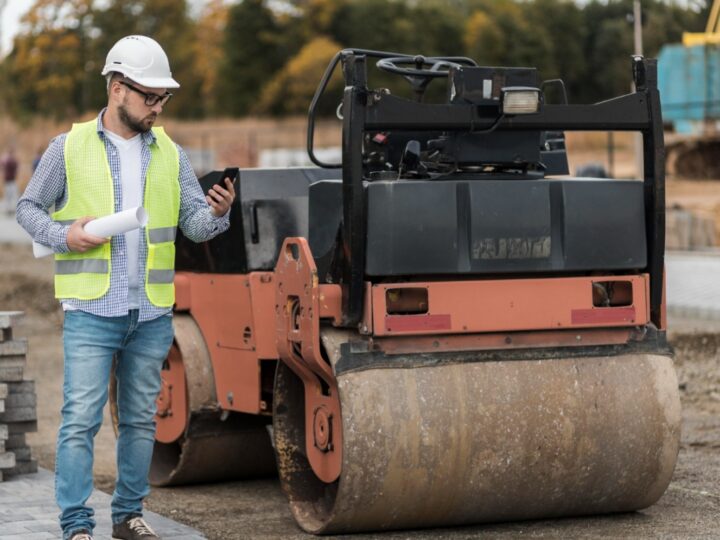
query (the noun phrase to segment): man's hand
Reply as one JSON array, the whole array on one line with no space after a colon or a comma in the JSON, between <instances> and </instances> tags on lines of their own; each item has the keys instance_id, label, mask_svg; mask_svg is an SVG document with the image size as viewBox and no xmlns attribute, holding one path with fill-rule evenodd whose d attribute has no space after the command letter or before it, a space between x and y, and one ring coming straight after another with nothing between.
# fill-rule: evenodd
<instances>
[{"instance_id":1,"label":"man's hand","mask_svg":"<svg viewBox=\"0 0 720 540\"><path fill-rule=\"evenodd\" d=\"M220 217L226 214L230 207L235 197L235 191L232 182L229 178L225 178L224 183L227 189L222 188L217 184L212 187L209 191L206 200L211 207L211 213L216 217Z\"/></svg>"},{"instance_id":2,"label":"man's hand","mask_svg":"<svg viewBox=\"0 0 720 540\"><path fill-rule=\"evenodd\" d=\"M101 245L109 241L109 239L96 236L88 233L84 231L84 225L96 218L92 217L82 217L74 222L70 227L67 237L67 244L71 251L83 253L83 252Z\"/></svg>"}]
</instances>

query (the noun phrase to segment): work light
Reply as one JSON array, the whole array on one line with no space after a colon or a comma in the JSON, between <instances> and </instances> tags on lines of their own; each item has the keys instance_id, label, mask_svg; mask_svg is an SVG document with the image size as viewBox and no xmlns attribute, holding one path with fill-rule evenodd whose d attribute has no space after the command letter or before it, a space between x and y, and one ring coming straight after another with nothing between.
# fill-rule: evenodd
<instances>
[{"instance_id":1,"label":"work light","mask_svg":"<svg viewBox=\"0 0 720 540\"><path fill-rule=\"evenodd\" d=\"M514 87L505 87L501 89L502 98L501 103L502 113L508 115L529 114L538 113L540 104L540 89L532 87L524 87L516 86Z\"/></svg>"}]
</instances>

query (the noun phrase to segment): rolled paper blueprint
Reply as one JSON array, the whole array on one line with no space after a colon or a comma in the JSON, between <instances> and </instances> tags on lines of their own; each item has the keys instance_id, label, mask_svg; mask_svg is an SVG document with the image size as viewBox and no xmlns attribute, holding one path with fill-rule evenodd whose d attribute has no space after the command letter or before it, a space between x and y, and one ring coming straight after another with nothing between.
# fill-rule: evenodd
<instances>
[{"instance_id":1,"label":"rolled paper blueprint","mask_svg":"<svg viewBox=\"0 0 720 540\"><path fill-rule=\"evenodd\" d=\"M120 234L145 226L148 220L147 214L143 207L136 207L90 221L85 225L84 230L89 233L101 237L109 237ZM47 256L53 254L53 250L49 247L33 241L33 253L36 258Z\"/></svg>"}]
</instances>

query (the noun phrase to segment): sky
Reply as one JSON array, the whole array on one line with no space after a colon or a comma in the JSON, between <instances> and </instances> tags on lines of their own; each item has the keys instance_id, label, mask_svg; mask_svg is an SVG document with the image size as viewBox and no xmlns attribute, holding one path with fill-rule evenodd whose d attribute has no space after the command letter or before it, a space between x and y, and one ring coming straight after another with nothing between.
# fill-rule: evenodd
<instances>
[{"instance_id":1,"label":"sky","mask_svg":"<svg viewBox=\"0 0 720 540\"><path fill-rule=\"evenodd\" d=\"M5 8L0 13L0 26L1 30L0 51L0 57L4 57L10 50L13 38L19 29L19 23L21 16L29 10L33 2L30 0L7 0ZM0 0L0 6L4 1Z\"/></svg>"}]
</instances>

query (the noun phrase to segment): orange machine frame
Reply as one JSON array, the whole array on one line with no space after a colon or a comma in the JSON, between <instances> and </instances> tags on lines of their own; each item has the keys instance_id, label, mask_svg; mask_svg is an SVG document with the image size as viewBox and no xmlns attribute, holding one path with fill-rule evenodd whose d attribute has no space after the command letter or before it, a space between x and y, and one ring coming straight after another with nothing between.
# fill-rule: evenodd
<instances>
[{"instance_id":1,"label":"orange machine frame","mask_svg":"<svg viewBox=\"0 0 720 540\"><path fill-rule=\"evenodd\" d=\"M647 274L636 276L607 276L488 280L479 281L425 282L382 284L372 286L372 320L364 320L375 336L522 331L573 328L637 326L646 324L649 320L648 302L649 278ZM386 298L388 291L404 289L427 289L427 312L422 314L389 314ZM609 281L629 284L632 291L629 305L600 307L593 304L593 284Z\"/></svg>"},{"instance_id":2,"label":"orange machine frame","mask_svg":"<svg viewBox=\"0 0 720 540\"><path fill-rule=\"evenodd\" d=\"M627 342L628 332L622 330L648 323L649 278L647 274L622 276L602 276L401 283L367 285L366 314L360 331L392 350L408 352L415 347L419 351L433 344L454 342L453 348L507 348L507 333L515 333L514 346L542 346L544 341L549 346L566 343L561 330L584 330L585 340L579 344ZM219 407L223 409L254 414L268 413L268 405L261 395L261 362L279 359L276 330L276 279L274 271L225 275L178 272L176 278L176 311L188 311L200 327L211 357ZM427 290L428 308L426 313L406 315L388 314L386 296L388 289L423 288ZM592 283L609 280L628 282L632 289L632 304L614 307L593 306ZM319 288L320 316L338 326L341 318L341 289L339 285L321 284ZM614 329L619 331L602 333L595 329Z\"/></svg>"},{"instance_id":3,"label":"orange machine frame","mask_svg":"<svg viewBox=\"0 0 720 540\"><path fill-rule=\"evenodd\" d=\"M341 430L336 381L320 350L320 320L339 327L342 320L342 286L334 284L319 284L315 265L306 238L287 238L275 270L245 274L176 273L176 312L188 312L200 329L210 357L219 410L256 414L270 414L268 379L279 359L289 364L304 381L306 393L307 452L314 471L329 483L339 475L341 459ZM377 349L388 355L427 352L623 344L635 338L635 329L649 323L649 275L643 274L421 282L366 284L364 317L357 331ZM175 346L163 372L163 386L158 399L157 440L170 443L184 434L189 416L186 384L181 356ZM603 305L595 297L598 288L605 291L608 286L621 292Z\"/></svg>"}]
</instances>

